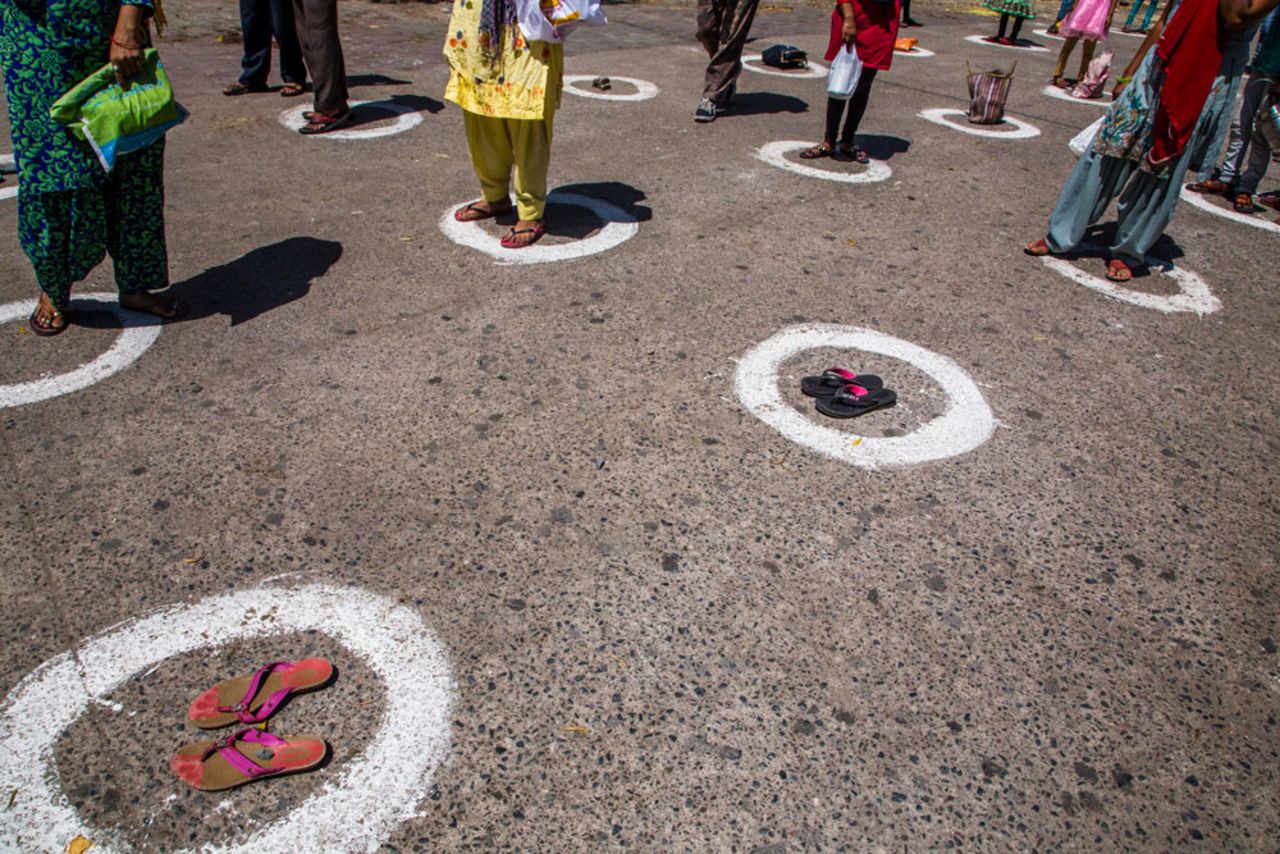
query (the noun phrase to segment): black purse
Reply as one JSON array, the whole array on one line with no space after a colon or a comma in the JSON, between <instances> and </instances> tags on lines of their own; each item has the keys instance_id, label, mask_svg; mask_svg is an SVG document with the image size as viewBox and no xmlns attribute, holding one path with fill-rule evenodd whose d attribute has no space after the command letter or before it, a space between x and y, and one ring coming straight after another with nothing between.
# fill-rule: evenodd
<instances>
[{"instance_id":1,"label":"black purse","mask_svg":"<svg viewBox=\"0 0 1280 854\"><path fill-rule=\"evenodd\" d=\"M767 48L762 55L762 61L764 65L781 69L794 69L807 67L807 56L806 52L794 46L778 44Z\"/></svg>"}]
</instances>

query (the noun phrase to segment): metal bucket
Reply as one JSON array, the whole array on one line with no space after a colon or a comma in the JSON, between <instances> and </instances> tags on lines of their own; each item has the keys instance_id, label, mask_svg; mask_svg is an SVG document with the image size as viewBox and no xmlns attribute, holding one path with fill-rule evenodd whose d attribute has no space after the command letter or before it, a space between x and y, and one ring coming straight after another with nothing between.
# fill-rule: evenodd
<instances>
[{"instance_id":1,"label":"metal bucket","mask_svg":"<svg viewBox=\"0 0 1280 854\"><path fill-rule=\"evenodd\" d=\"M1272 149L1273 154L1280 151L1280 105L1273 101L1260 110L1255 121L1255 129Z\"/></svg>"}]
</instances>

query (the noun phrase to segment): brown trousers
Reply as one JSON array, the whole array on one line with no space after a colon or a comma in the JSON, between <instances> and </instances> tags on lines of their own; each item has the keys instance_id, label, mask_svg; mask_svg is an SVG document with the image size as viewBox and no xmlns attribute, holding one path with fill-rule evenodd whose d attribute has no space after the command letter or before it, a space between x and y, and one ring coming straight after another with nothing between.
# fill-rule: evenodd
<instances>
[{"instance_id":1,"label":"brown trousers","mask_svg":"<svg viewBox=\"0 0 1280 854\"><path fill-rule=\"evenodd\" d=\"M723 107L728 102L742 69L741 58L757 10L758 0L697 0L697 37L711 59L706 72L703 96Z\"/></svg>"},{"instance_id":2,"label":"brown trousers","mask_svg":"<svg viewBox=\"0 0 1280 854\"><path fill-rule=\"evenodd\" d=\"M349 110L344 59L338 31L337 0L292 0L298 38L306 65L312 79L314 94L314 110L329 115L336 115Z\"/></svg>"}]
</instances>

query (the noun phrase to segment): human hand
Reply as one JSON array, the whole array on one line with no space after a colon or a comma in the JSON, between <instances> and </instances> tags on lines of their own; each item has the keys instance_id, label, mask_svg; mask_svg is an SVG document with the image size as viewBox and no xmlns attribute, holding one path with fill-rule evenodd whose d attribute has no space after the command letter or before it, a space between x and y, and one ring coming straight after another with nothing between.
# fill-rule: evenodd
<instances>
[{"instance_id":1,"label":"human hand","mask_svg":"<svg viewBox=\"0 0 1280 854\"><path fill-rule=\"evenodd\" d=\"M856 36L856 28L852 20L846 18L842 24L842 41L847 46L852 46Z\"/></svg>"},{"instance_id":2,"label":"human hand","mask_svg":"<svg viewBox=\"0 0 1280 854\"><path fill-rule=\"evenodd\" d=\"M110 38L109 60L114 70L117 81L123 84L129 79L137 76L142 72L145 35L140 16L139 6L123 5L120 10L114 31Z\"/></svg>"}]
</instances>

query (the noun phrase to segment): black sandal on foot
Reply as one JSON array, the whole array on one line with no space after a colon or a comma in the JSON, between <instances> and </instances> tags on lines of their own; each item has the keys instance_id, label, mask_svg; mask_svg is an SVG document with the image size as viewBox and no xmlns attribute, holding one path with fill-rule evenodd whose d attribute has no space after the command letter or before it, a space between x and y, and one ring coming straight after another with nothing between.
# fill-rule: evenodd
<instances>
[{"instance_id":1,"label":"black sandal on foot","mask_svg":"<svg viewBox=\"0 0 1280 854\"><path fill-rule=\"evenodd\" d=\"M802 151L799 158L808 160L824 158L833 156L834 152L832 147L828 142L824 142Z\"/></svg>"}]
</instances>

